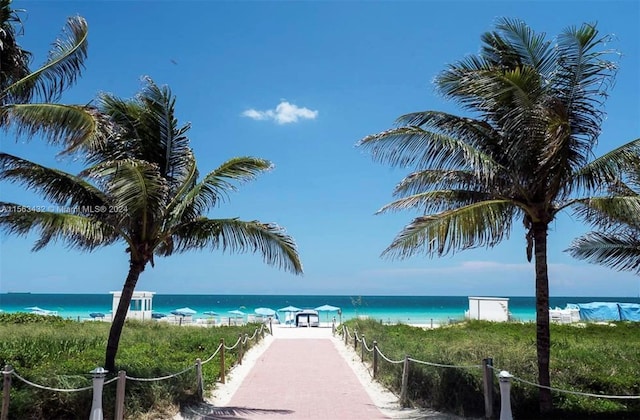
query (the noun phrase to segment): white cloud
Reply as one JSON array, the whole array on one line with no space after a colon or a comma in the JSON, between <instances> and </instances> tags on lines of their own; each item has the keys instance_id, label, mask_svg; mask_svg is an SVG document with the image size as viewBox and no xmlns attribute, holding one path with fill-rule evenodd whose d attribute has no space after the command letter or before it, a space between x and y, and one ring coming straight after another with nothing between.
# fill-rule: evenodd
<instances>
[{"instance_id":1,"label":"white cloud","mask_svg":"<svg viewBox=\"0 0 640 420\"><path fill-rule=\"evenodd\" d=\"M262 111L251 108L243 111L242 116L248 117L255 120L273 120L279 124L284 124L295 123L302 119L315 119L318 115L318 111L309 109L305 107L299 107L283 99L275 108Z\"/></svg>"}]
</instances>

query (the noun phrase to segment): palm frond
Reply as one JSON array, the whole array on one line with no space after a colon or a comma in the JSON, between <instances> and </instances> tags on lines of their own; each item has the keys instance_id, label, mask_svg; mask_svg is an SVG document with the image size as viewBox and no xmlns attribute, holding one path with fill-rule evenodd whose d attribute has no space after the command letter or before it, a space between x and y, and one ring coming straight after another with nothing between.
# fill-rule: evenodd
<instances>
[{"instance_id":1,"label":"palm frond","mask_svg":"<svg viewBox=\"0 0 640 420\"><path fill-rule=\"evenodd\" d=\"M273 166L270 161L253 157L237 157L227 161L209 173L199 182L190 189L180 201L177 205L177 213L183 213L186 209L191 208L197 214L203 214L227 199L229 192L235 191L237 188L236 184L250 181L256 178L260 173L270 170Z\"/></svg>"},{"instance_id":2,"label":"palm frond","mask_svg":"<svg viewBox=\"0 0 640 420\"><path fill-rule=\"evenodd\" d=\"M154 224L159 225L164 215L168 189L166 180L160 175L157 165L145 161L130 159L107 162L94 166L83 171L83 175L99 180L104 186L105 192L109 197L111 206L116 209L121 220L129 219L136 225L129 228L139 229L140 238L146 238L154 232L149 231L149 226Z\"/></svg>"},{"instance_id":3,"label":"palm frond","mask_svg":"<svg viewBox=\"0 0 640 420\"><path fill-rule=\"evenodd\" d=\"M22 236L33 233L39 236L32 249L34 251L38 251L52 242L61 241L70 248L82 250L91 250L101 246L105 246L114 243L118 238L113 227L98 220L87 216L73 213L41 211L30 207L25 207L13 203L1 202L0 207L0 228L7 233Z\"/></svg>"},{"instance_id":4,"label":"palm frond","mask_svg":"<svg viewBox=\"0 0 640 420\"><path fill-rule=\"evenodd\" d=\"M456 170L425 169L420 171L414 172L405 177L394 189L393 195L397 197L403 197L424 192L428 190L455 189L478 191L484 186L475 176L471 171Z\"/></svg>"},{"instance_id":5,"label":"palm frond","mask_svg":"<svg viewBox=\"0 0 640 420\"><path fill-rule=\"evenodd\" d=\"M27 101L31 98L31 92L7 92L7 88L28 75L30 72L29 65L32 55L29 51L23 49L18 43L17 39L23 32L22 22L17 10L11 9L11 2L7 0L0 1L0 93L0 106L11 103L19 103Z\"/></svg>"},{"instance_id":6,"label":"palm frond","mask_svg":"<svg viewBox=\"0 0 640 420\"><path fill-rule=\"evenodd\" d=\"M633 195L622 196L594 197L576 200L572 203L574 207L574 211L577 216L594 226L606 229L616 226L625 225L634 227L640 229L640 195L633 193Z\"/></svg>"},{"instance_id":7,"label":"palm frond","mask_svg":"<svg viewBox=\"0 0 640 420\"><path fill-rule=\"evenodd\" d=\"M441 213L416 218L399 233L388 248L381 255L393 258L405 258L421 252L431 256L435 254L441 256L450 252L484 246L491 247L509 236L513 215L517 211L512 202L505 200L492 200L473 204L446 211Z\"/></svg>"},{"instance_id":8,"label":"palm frond","mask_svg":"<svg viewBox=\"0 0 640 420\"><path fill-rule=\"evenodd\" d=\"M65 172L57 169L48 168L27 160L5 153L0 153L0 180L4 180L22 185L28 190L36 192L45 199L56 204L61 208L71 208L79 210L84 207L108 205L108 199L100 190L80 177Z\"/></svg>"},{"instance_id":9,"label":"palm frond","mask_svg":"<svg viewBox=\"0 0 640 420\"><path fill-rule=\"evenodd\" d=\"M201 218L177 226L172 232L173 252L183 252L187 250L208 248L237 253L253 252L261 254L265 263L269 264L296 274L302 274L302 267L293 238L286 234L282 228L274 224L264 223L257 221L243 221L236 219L213 219Z\"/></svg>"},{"instance_id":10,"label":"palm frond","mask_svg":"<svg viewBox=\"0 0 640 420\"><path fill-rule=\"evenodd\" d=\"M27 75L4 89L0 96L25 97L31 98L31 94L41 98L43 102L52 102L58 100L64 90L74 84L84 67L84 62L87 58L88 44L88 26L84 18L77 16L68 19L61 36L55 41L45 64L40 68Z\"/></svg>"},{"instance_id":11,"label":"palm frond","mask_svg":"<svg viewBox=\"0 0 640 420\"><path fill-rule=\"evenodd\" d=\"M13 128L18 136L32 137L36 135L42 135L48 142L66 147L62 153L71 153L78 150L96 150L102 148L112 138L116 135L117 131L111 120L94 108L85 106L46 103L36 104L13 104L0 107L0 118L6 121L5 129Z\"/></svg>"},{"instance_id":12,"label":"palm frond","mask_svg":"<svg viewBox=\"0 0 640 420\"><path fill-rule=\"evenodd\" d=\"M553 67L554 61L554 51L551 47L551 42L547 40L545 33L537 34L524 22L518 19L505 18L501 18L496 25L496 29L498 30L505 41L502 45L508 45L510 50L515 54L522 65L528 66L534 68L538 72L545 75L550 73Z\"/></svg>"},{"instance_id":13,"label":"palm frond","mask_svg":"<svg viewBox=\"0 0 640 420\"><path fill-rule=\"evenodd\" d=\"M489 200L492 198L489 194L483 192L464 190L434 190L426 192L417 193L394 201L382 207L376 214L385 213L391 211L399 211L414 208L421 210L426 214L451 210L463 206L471 205L471 204Z\"/></svg>"},{"instance_id":14,"label":"palm frond","mask_svg":"<svg viewBox=\"0 0 640 420\"><path fill-rule=\"evenodd\" d=\"M585 260L591 263L602 265L621 271L631 271L640 275L640 238L637 233L635 235L615 234L610 234L598 232L592 232L575 239L566 251L573 257L578 259Z\"/></svg>"}]
</instances>

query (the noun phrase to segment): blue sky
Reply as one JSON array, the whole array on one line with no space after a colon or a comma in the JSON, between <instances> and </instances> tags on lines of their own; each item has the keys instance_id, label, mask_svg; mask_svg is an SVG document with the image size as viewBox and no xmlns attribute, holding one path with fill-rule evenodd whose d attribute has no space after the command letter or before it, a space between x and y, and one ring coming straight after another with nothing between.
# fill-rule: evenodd
<instances>
[{"instance_id":1,"label":"blue sky","mask_svg":"<svg viewBox=\"0 0 640 420\"><path fill-rule=\"evenodd\" d=\"M190 137L202 172L207 172L232 156L251 155L272 160L275 169L237 191L211 217L233 216L279 223L297 240L306 275L298 277L265 265L259 255L234 255L205 251L157 259L155 268L147 267L136 288L160 293L249 294L458 295L534 296L534 265L526 262L524 232L517 222L510 239L493 248L466 251L439 258L420 256L398 261L380 259L379 254L415 213L374 215L376 210L391 200L392 187L407 173L377 163L353 145L362 137L392 127L395 118L407 112L430 109L460 113L460 109L435 94L431 81L445 66L479 50L481 33L492 29L497 17L523 18L534 30L554 36L567 26L596 21L602 34L616 34L610 46L621 53L615 86L606 105L607 116L596 154L602 153L638 137L640 125L640 3L633 1L477 1L317 2L93 1L16 1L13 7L26 9L22 45L35 54L34 65L44 62L47 50L69 16L80 14L88 20L90 31L89 61L80 81L64 95L63 102L86 103L103 91L130 98L142 87L141 76L148 75L159 84L169 84L177 98L178 119L192 123ZM32 254L33 239L1 236L0 292L17 291L76 293L104 293L121 288L129 265L122 244L85 254L56 245ZM551 227L549 238L550 291L552 296L639 296L640 278L574 260L563 251L575 237L589 229L563 213ZM55 157L57 150L36 139L28 142L3 135L1 150L74 172L78 168L75 162ZM40 204L35 198L3 183L1 200Z\"/></svg>"}]
</instances>

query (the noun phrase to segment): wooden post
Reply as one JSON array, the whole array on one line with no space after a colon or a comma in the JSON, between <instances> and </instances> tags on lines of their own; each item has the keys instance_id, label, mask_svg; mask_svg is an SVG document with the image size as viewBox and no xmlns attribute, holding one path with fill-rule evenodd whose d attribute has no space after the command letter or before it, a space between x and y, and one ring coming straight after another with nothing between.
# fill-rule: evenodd
<instances>
[{"instance_id":1,"label":"wooden post","mask_svg":"<svg viewBox=\"0 0 640 420\"><path fill-rule=\"evenodd\" d=\"M220 380L222 384L226 384L225 373L225 355L224 338L221 338L220 341L221 345L220 352L220 358L221 356L220 363Z\"/></svg>"},{"instance_id":2,"label":"wooden post","mask_svg":"<svg viewBox=\"0 0 640 420\"><path fill-rule=\"evenodd\" d=\"M197 357L196 362L196 389L197 397L199 402L204 402L204 391L202 371L202 366L201 359Z\"/></svg>"},{"instance_id":3,"label":"wooden post","mask_svg":"<svg viewBox=\"0 0 640 420\"><path fill-rule=\"evenodd\" d=\"M483 378L484 392L485 414L485 418L489 419L493 418L493 379L492 358L484 358L483 361Z\"/></svg>"},{"instance_id":4,"label":"wooden post","mask_svg":"<svg viewBox=\"0 0 640 420\"><path fill-rule=\"evenodd\" d=\"M365 336L363 333L362 338L361 355L361 362L364 362L365 346Z\"/></svg>"},{"instance_id":5,"label":"wooden post","mask_svg":"<svg viewBox=\"0 0 640 420\"><path fill-rule=\"evenodd\" d=\"M7 420L8 418L10 399L11 378L13 369L11 365L8 364L4 366L3 377L3 391L2 410L0 416L1 420Z\"/></svg>"},{"instance_id":6,"label":"wooden post","mask_svg":"<svg viewBox=\"0 0 640 420\"><path fill-rule=\"evenodd\" d=\"M239 351L238 358L238 364L241 365L242 365L243 353L243 342L242 338L243 338L242 334L240 334L238 344L239 344L239 348L238 353Z\"/></svg>"},{"instance_id":7,"label":"wooden post","mask_svg":"<svg viewBox=\"0 0 640 420\"><path fill-rule=\"evenodd\" d=\"M375 379L377 375L378 363L378 352L377 341L374 340L373 343L373 368L372 366L373 372L373 378Z\"/></svg>"},{"instance_id":8,"label":"wooden post","mask_svg":"<svg viewBox=\"0 0 640 420\"><path fill-rule=\"evenodd\" d=\"M126 385L126 371L121 370L118 372L118 376L116 392L115 420L123 420L124 418L125 389Z\"/></svg>"},{"instance_id":9,"label":"wooden post","mask_svg":"<svg viewBox=\"0 0 640 420\"><path fill-rule=\"evenodd\" d=\"M405 355L402 377L401 388L400 399L400 403L402 407L408 407L408 395L407 397L408 392L407 387L408 387L409 367L409 355Z\"/></svg>"},{"instance_id":10,"label":"wooden post","mask_svg":"<svg viewBox=\"0 0 640 420\"><path fill-rule=\"evenodd\" d=\"M344 341L345 346L348 345L348 330L343 325L343 329Z\"/></svg>"},{"instance_id":11,"label":"wooden post","mask_svg":"<svg viewBox=\"0 0 640 420\"><path fill-rule=\"evenodd\" d=\"M358 330L354 329L354 351L358 350L357 349L357 341L358 343L357 336L357 331Z\"/></svg>"}]
</instances>

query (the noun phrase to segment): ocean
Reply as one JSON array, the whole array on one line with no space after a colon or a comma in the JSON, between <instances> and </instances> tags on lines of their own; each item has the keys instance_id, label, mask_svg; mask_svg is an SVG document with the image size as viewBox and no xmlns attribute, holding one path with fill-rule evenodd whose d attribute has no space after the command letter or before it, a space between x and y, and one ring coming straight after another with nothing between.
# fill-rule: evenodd
<instances>
[{"instance_id":1,"label":"ocean","mask_svg":"<svg viewBox=\"0 0 640 420\"><path fill-rule=\"evenodd\" d=\"M153 312L169 315L175 309L187 307L197 311L193 318L208 317L204 312L213 311L222 317L229 316L228 311L239 310L247 314L253 314L257 307L266 307L276 310L290 305L305 309L311 309L327 304L341 308L341 320L364 316L387 323L438 324L447 323L451 320L462 320L469 305L467 296L372 296L298 295L198 295L156 294L153 299ZM36 306L45 310L56 311L62 317L82 320L91 319L89 314L94 312L111 313L112 294L49 294L27 293L0 293L0 310L10 313L17 312L29 312L28 308ZM535 321L535 297L509 297L509 311L515 320L526 321ZM567 303L584 303L598 301L640 303L640 299L624 297L550 297L550 307L564 308ZM336 312L320 312L321 322L330 321L333 316L340 317ZM281 319L285 315L280 313Z\"/></svg>"}]
</instances>

